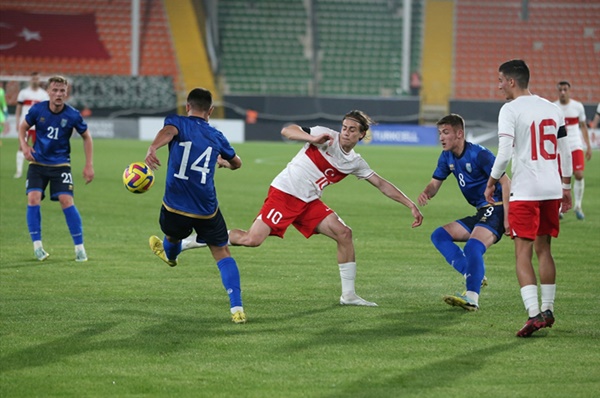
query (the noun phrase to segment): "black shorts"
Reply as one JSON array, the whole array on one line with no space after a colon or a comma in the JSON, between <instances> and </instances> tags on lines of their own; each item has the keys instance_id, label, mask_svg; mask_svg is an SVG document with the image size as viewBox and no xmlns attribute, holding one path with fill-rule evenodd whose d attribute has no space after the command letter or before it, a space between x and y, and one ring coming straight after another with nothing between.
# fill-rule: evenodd
<instances>
[{"instance_id":1,"label":"black shorts","mask_svg":"<svg viewBox=\"0 0 600 398\"><path fill-rule=\"evenodd\" d=\"M44 166L36 164L30 164L28 168L26 186L26 194L32 191L42 191L42 201L45 196L45 190L49 183L50 185L50 199L54 201L58 201L58 195L64 194L74 196L74 185L70 166L59 166L55 167L49 166Z\"/></svg>"},{"instance_id":2,"label":"black shorts","mask_svg":"<svg viewBox=\"0 0 600 398\"><path fill-rule=\"evenodd\" d=\"M497 238L496 243L501 239L505 231L504 224L504 209L503 205L498 205L494 206L487 206L478 209L476 215L463 218L456 221L464 227L471 233L476 226L481 226L491 231Z\"/></svg>"},{"instance_id":3,"label":"black shorts","mask_svg":"<svg viewBox=\"0 0 600 398\"><path fill-rule=\"evenodd\" d=\"M206 243L213 246L217 246L221 247L227 245L228 237L227 226L219 208L214 217L207 219L199 219L186 216L168 211L164 206L161 206L159 221L162 231L165 235L176 239L181 240L189 236L193 230L197 233L197 241Z\"/></svg>"}]
</instances>

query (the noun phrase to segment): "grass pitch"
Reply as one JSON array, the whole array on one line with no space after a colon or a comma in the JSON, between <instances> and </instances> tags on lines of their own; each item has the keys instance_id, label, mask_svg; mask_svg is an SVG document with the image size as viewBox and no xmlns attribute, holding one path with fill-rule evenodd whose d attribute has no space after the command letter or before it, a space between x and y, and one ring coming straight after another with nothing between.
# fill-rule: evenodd
<instances>
[{"instance_id":1,"label":"grass pitch","mask_svg":"<svg viewBox=\"0 0 600 398\"><path fill-rule=\"evenodd\" d=\"M340 284L334 242L320 235L307 240L291 227L284 239L270 238L259 248L231 248L241 271L244 305L250 321L242 326L229 322L228 302L215 264L207 250L185 251L173 270L153 255L147 244L149 235L161 235L157 219L164 186L165 166L158 171L155 187L144 195L129 194L121 184L121 175L127 164L144 159L148 143L123 140L95 140L95 180L87 186L82 180L83 155L80 140L72 142L75 202L83 218L88 263L76 263L71 239L58 202L42 201L43 242L50 256L44 263L35 260L26 225L24 179L12 179L17 140L4 139L0 148L0 397L62 396L299 397L411 397L518 396L593 397L600 391L599 296L600 184L600 153L587 164L584 206L586 221L577 221L571 211L561 223L561 236L552 243L558 270L556 325L524 340L514 336L526 319L514 270L513 242L505 238L486 253L486 274L491 284L481 292L479 312L471 313L443 304L441 296L463 290L463 281L432 246L428 236L437 226L475 212L461 196L451 176L438 194L422 211L426 219L421 227L411 230L412 218L407 208L384 197L372 185L351 177L325 190L324 199L353 229L358 263L357 294L380 304L377 308L339 307ZM217 170L217 186L221 207L230 228L248 228L266 196L269 183L299 149L301 144L248 143L234 145L245 165L239 171ZM398 186L414 201L430 179L440 148L366 147L356 148L379 174ZM165 165L168 151L162 148L158 154Z\"/></svg>"}]
</instances>

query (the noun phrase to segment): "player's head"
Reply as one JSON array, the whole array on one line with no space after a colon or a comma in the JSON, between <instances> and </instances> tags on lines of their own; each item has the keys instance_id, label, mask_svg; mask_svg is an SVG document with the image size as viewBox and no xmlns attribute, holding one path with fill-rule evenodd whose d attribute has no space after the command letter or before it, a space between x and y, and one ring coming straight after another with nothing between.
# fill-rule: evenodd
<instances>
[{"instance_id":1,"label":"player's head","mask_svg":"<svg viewBox=\"0 0 600 398\"><path fill-rule=\"evenodd\" d=\"M35 71L31 73L30 78L30 87L34 89L37 89L39 86L40 88L40 76L39 72Z\"/></svg>"},{"instance_id":2,"label":"player's head","mask_svg":"<svg viewBox=\"0 0 600 398\"><path fill-rule=\"evenodd\" d=\"M568 103L570 99L570 92L571 86L569 82L565 80L564 80L557 83L557 88L560 102L564 104Z\"/></svg>"},{"instance_id":3,"label":"player's head","mask_svg":"<svg viewBox=\"0 0 600 398\"><path fill-rule=\"evenodd\" d=\"M511 60L504 63L499 67L499 89L504 92L506 99L515 99L515 90L526 90L528 87L530 76L529 69L525 61L516 59L518 60Z\"/></svg>"},{"instance_id":4,"label":"player's head","mask_svg":"<svg viewBox=\"0 0 600 398\"><path fill-rule=\"evenodd\" d=\"M465 121L459 114L450 114L441 118L436 124L439 134L439 138L444 151L462 152L464 147L465 135L464 128L465 130Z\"/></svg>"},{"instance_id":5,"label":"player's head","mask_svg":"<svg viewBox=\"0 0 600 398\"><path fill-rule=\"evenodd\" d=\"M206 89L202 88L196 88L191 90L187 98L187 107L193 111L209 113L209 115L212 110L212 95L210 91Z\"/></svg>"},{"instance_id":6,"label":"player's head","mask_svg":"<svg viewBox=\"0 0 600 398\"><path fill-rule=\"evenodd\" d=\"M360 139L362 140L369 129L371 125L376 124L367 114L362 111L358 110L352 110L345 115L342 121L342 128L346 124L354 122L358 128L361 135Z\"/></svg>"},{"instance_id":7,"label":"player's head","mask_svg":"<svg viewBox=\"0 0 600 398\"><path fill-rule=\"evenodd\" d=\"M50 100L51 105L55 106L61 109L68 95L68 80L64 77L59 75L55 75L48 79L47 90Z\"/></svg>"}]
</instances>

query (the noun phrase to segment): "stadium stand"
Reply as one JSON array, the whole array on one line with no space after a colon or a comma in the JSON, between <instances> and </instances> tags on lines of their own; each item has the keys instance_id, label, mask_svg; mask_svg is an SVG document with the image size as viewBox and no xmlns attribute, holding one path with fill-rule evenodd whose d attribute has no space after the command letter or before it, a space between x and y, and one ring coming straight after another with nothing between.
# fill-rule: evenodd
<instances>
[{"instance_id":1,"label":"stadium stand","mask_svg":"<svg viewBox=\"0 0 600 398\"><path fill-rule=\"evenodd\" d=\"M5 56L0 57L2 68L0 75L28 75L33 69L43 74L88 75L129 75L131 71L130 51L131 47L131 0L101 0L78 2L67 0L55 0L51 2L40 0L2 0L1 8L31 12L69 14L95 13L98 36L110 55L109 59L60 58L28 56L9 57ZM140 53L139 74L145 75L171 76L177 85L178 68L171 40L170 31L162 1L140 0ZM85 45L74 40L72 45ZM74 37L78 32L73 32Z\"/></svg>"},{"instance_id":2,"label":"stadium stand","mask_svg":"<svg viewBox=\"0 0 600 398\"><path fill-rule=\"evenodd\" d=\"M240 94L258 94L384 96L402 95L401 88L402 14L397 2L385 0L314 0L314 24L310 11L306 7L309 2L298 0L275 1L271 0L250 2L231 0L220 0L219 5L219 25L221 40L220 74L225 93ZM422 16L422 0L414 0L413 27L413 38L411 68L418 71L420 63Z\"/></svg>"},{"instance_id":3,"label":"stadium stand","mask_svg":"<svg viewBox=\"0 0 600 398\"><path fill-rule=\"evenodd\" d=\"M497 79L497 68L503 62L510 59L519 58L526 60L532 70L531 91L545 98L556 99L556 82L564 79L569 80L576 91L578 100L586 102L596 102L600 96L600 45L600 2L585 0L530 0L525 10L521 1L465 0L455 0L454 94L455 99L498 100Z\"/></svg>"}]
</instances>

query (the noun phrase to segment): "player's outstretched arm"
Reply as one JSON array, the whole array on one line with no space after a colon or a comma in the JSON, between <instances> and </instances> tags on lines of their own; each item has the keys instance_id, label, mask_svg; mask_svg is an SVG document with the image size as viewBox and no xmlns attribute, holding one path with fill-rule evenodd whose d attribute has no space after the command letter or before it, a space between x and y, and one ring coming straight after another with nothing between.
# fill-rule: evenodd
<instances>
[{"instance_id":1,"label":"player's outstretched arm","mask_svg":"<svg viewBox=\"0 0 600 398\"><path fill-rule=\"evenodd\" d=\"M296 141L309 142L315 144L322 144L328 141L331 142L333 137L329 134L325 133L317 136L314 136L304 131L301 126L295 124L291 124L281 129L281 135L287 139Z\"/></svg>"},{"instance_id":2,"label":"player's outstretched arm","mask_svg":"<svg viewBox=\"0 0 600 398\"><path fill-rule=\"evenodd\" d=\"M429 200L435 196L442 185L443 181L432 178L429 184L425 188L421 194L419 195L418 200L419 205L424 206L428 203Z\"/></svg>"},{"instance_id":3,"label":"player's outstretched arm","mask_svg":"<svg viewBox=\"0 0 600 398\"><path fill-rule=\"evenodd\" d=\"M145 162L152 170L156 170L161 164L156 154L156 151L163 146L167 145L173 138L174 136L178 134L178 130L174 126L166 125L158 132L155 138L149 148L146 155Z\"/></svg>"},{"instance_id":4,"label":"player's outstretched arm","mask_svg":"<svg viewBox=\"0 0 600 398\"><path fill-rule=\"evenodd\" d=\"M241 159L237 155L233 158L229 160L227 160L223 159L221 155L218 155L217 161L218 167L223 168L228 168L232 170L234 170L238 169L242 166L242 162Z\"/></svg>"},{"instance_id":5,"label":"player's outstretched arm","mask_svg":"<svg viewBox=\"0 0 600 398\"><path fill-rule=\"evenodd\" d=\"M414 219L412 226L413 228L421 225L423 220L423 216L416 204L399 189L391 183L378 175L377 173L373 173L373 175L366 180L377 188L386 196L404 205L410 209Z\"/></svg>"}]
</instances>

